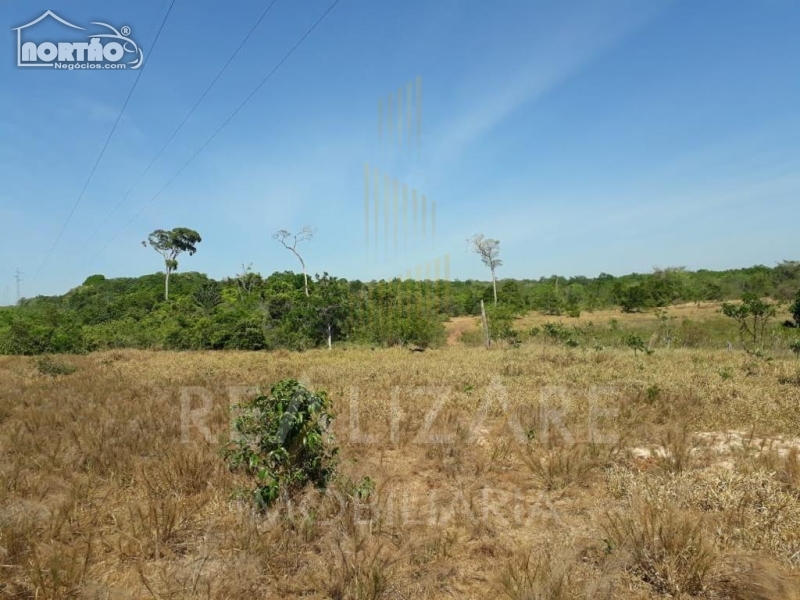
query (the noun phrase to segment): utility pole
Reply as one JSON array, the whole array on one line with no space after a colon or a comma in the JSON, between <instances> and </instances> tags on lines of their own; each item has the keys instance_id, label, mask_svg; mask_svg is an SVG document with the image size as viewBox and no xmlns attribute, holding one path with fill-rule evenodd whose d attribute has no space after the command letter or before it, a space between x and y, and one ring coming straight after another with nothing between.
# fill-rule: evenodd
<instances>
[{"instance_id":1,"label":"utility pole","mask_svg":"<svg viewBox=\"0 0 800 600\"><path fill-rule=\"evenodd\" d=\"M21 296L21 286L23 273L17 268L14 275L16 283L16 295L17 303L19 303Z\"/></svg>"},{"instance_id":2,"label":"utility pole","mask_svg":"<svg viewBox=\"0 0 800 600\"><path fill-rule=\"evenodd\" d=\"M482 327L484 335L484 343L487 350L491 347L491 341L489 328L486 313L483 298L480 302L481 311Z\"/></svg>"}]
</instances>

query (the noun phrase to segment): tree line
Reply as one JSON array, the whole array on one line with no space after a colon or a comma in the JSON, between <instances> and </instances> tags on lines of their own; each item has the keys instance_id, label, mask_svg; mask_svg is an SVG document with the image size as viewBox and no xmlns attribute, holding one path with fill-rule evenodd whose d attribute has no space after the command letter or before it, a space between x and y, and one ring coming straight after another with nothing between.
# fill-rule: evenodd
<instances>
[{"instance_id":1,"label":"tree line","mask_svg":"<svg viewBox=\"0 0 800 600\"><path fill-rule=\"evenodd\" d=\"M393 280L365 282L340 278L325 273L310 276L298 247L313 238L313 229L304 228L295 234L282 230L272 236L298 259L302 273L283 271L264 276L245 264L237 275L217 281L197 272L177 273L179 255L195 253L202 239L197 232L186 228L154 231L143 244L159 252L164 262L164 273L132 278L109 279L95 274L65 295L22 299L17 306L0 309L0 354L66 353L118 348L147 348L183 350L225 349L256 350L332 347L334 343L433 346L445 340L444 322L450 317L479 315L482 300L488 305L493 337L501 335L515 316L534 310L551 316L578 317L582 312L615 307L628 312L648 310L681 302L737 300L742 298L767 297L792 304L800 324L800 261L785 261L773 267L762 266L722 271L691 271L681 268L655 269L652 273L615 276L603 273L596 277L543 277L536 280L498 279L497 269L502 266L498 241L478 234L467 241L489 269L492 280L436 281Z\"/></svg>"}]
</instances>

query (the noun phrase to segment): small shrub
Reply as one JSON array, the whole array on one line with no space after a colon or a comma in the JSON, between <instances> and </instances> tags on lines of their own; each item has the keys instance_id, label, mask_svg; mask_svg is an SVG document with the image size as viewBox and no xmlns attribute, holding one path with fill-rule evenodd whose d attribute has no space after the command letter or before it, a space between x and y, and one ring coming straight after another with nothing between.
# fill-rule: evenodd
<instances>
[{"instance_id":1,"label":"small shrub","mask_svg":"<svg viewBox=\"0 0 800 600\"><path fill-rule=\"evenodd\" d=\"M573 341L570 332L560 323L548 322L544 324L543 329L545 336L545 341L551 341L556 344L560 344L562 343L566 344L570 347L575 347L572 343Z\"/></svg>"},{"instance_id":2,"label":"small shrub","mask_svg":"<svg viewBox=\"0 0 800 600\"><path fill-rule=\"evenodd\" d=\"M645 343L643 339L637 334L629 334L625 339L626 345L634 351L635 357L639 351L643 352L649 355L653 354L653 350L648 347Z\"/></svg>"},{"instance_id":3,"label":"small shrub","mask_svg":"<svg viewBox=\"0 0 800 600\"><path fill-rule=\"evenodd\" d=\"M680 331L679 329L678 337L682 346L688 348L699 348L709 341L708 331L704 327L702 323L685 317L681 322Z\"/></svg>"},{"instance_id":4,"label":"small shrub","mask_svg":"<svg viewBox=\"0 0 800 600\"><path fill-rule=\"evenodd\" d=\"M325 487L335 471L337 449L329 432L331 417L329 400L325 392L311 392L295 380L283 380L275 385L268 396L259 396L242 406L242 414L234 420L234 429L238 436L223 451L231 470L243 471L255 479L256 485L253 494L257 506L263 510L283 495L290 495L310 483L318 487Z\"/></svg>"},{"instance_id":5,"label":"small shrub","mask_svg":"<svg viewBox=\"0 0 800 600\"><path fill-rule=\"evenodd\" d=\"M521 337L519 331L512 328L508 328L504 333L503 339L509 346L514 347L519 347L521 344Z\"/></svg>"},{"instance_id":6,"label":"small shrub","mask_svg":"<svg viewBox=\"0 0 800 600\"><path fill-rule=\"evenodd\" d=\"M648 402L652 404L661 396L661 389L657 384L653 384L647 388L646 393Z\"/></svg>"},{"instance_id":7,"label":"small shrub","mask_svg":"<svg viewBox=\"0 0 800 600\"><path fill-rule=\"evenodd\" d=\"M513 324L516 314L512 308L506 305L501 304L496 306L486 306L486 312L489 328L489 333L492 340L503 340L514 346L518 341L519 335L517 331L513 329Z\"/></svg>"},{"instance_id":8,"label":"small shrub","mask_svg":"<svg viewBox=\"0 0 800 600\"><path fill-rule=\"evenodd\" d=\"M740 304L722 303L722 313L735 320L739 327L740 340L744 349L749 353L759 353L763 348L767 323L776 313L776 306L761 299L756 293L746 293Z\"/></svg>"},{"instance_id":9,"label":"small shrub","mask_svg":"<svg viewBox=\"0 0 800 600\"><path fill-rule=\"evenodd\" d=\"M367 476L363 476L360 480L356 481L348 477L340 480L340 485L345 495L351 498L363 501L370 499L376 489L376 485L374 480Z\"/></svg>"},{"instance_id":10,"label":"small shrub","mask_svg":"<svg viewBox=\"0 0 800 600\"><path fill-rule=\"evenodd\" d=\"M37 371L38 370L40 374L47 375L54 377L71 374L76 371L76 367L55 358L48 356L44 356L36 360Z\"/></svg>"},{"instance_id":11,"label":"small shrub","mask_svg":"<svg viewBox=\"0 0 800 600\"><path fill-rule=\"evenodd\" d=\"M790 310L794 319L796 325L800 328L800 291L798 291L795 302L791 305Z\"/></svg>"},{"instance_id":12,"label":"small shrub","mask_svg":"<svg viewBox=\"0 0 800 600\"><path fill-rule=\"evenodd\" d=\"M789 348L793 353L799 357L800 357L800 339L799 339L790 343Z\"/></svg>"}]
</instances>

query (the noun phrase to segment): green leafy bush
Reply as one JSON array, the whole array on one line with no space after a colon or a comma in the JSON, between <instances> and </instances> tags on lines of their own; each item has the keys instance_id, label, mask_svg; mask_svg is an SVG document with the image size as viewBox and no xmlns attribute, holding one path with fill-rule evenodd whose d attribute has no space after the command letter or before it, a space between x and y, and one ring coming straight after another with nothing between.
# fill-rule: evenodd
<instances>
[{"instance_id":1,"label":"green leafy bush","mask_svg":"<svg viewBox=\"0 0 800 600\"><path fill-rule=\"evenodd\" d=\"M794 302L791 306L790 311L794 319L796 325L800 328L800 291L798 291L796 298Z\"/></svg>"},{"instance_id":2,"label":"green leafy bush","mask_svg":"<svg viewBox=\"0 0 800 600\"><path fill-rule=\"evenodd\" d=\"M256 506L263 511L281 496L289 496L310 484L323 488L328 484L335 470L338 450L329 429L332 418L329 400L325 392L312 392L294 380L283 380L276 384L268 396L260 395L240 407L242 412L234 421L235 438L224 448L223 453L231 470L244 472L256 480L253 495Z\"/></svg>"},{"instance_id":3,"label":"green leafy bush","mask_svg":"<svg viewBox=\"0 0 800 600\"><path fill-rule=\"evenodd\" d=\"M639 312L648 305L648 297L646 289L641 285L633 285L624 290L620 299L620 305L623 311L627 313Z\"/></svg>"},{"instance_id":4,"label":"green leafy bush","mask_svg":"<svg viewBox=\"0 0 800 600\"><path fill-rule=\"evenodd\" d=\"M573 333L568 330L560 323L546 322L543 327L546 342L550 341L556 344L563 344L570 348L575 348L581 344L573 338Z\"/></svg>"},{"instance_id":5,"label":"green leafy bush","mask_svg":"<svg viewBox=\"0 0 800 600\"><path fill-rule=\"evenodd\" d=\"M35 355L49 353L83 353L92 349L84 337L82 329L79 325L69 321L56 314L36 314L21 316L14 318L6 329L0 331L0 353L16 355Z\"/></svg>"},{"instance_id":6,"label":"green leafy bush","mask_svg":"<svg viewBox=\"0 0 800 600\"><path fill-rule=\"evenodd\" d=\"M489 328L489 333L492 340L504 340L515 346L519 341L519 335L517 331L513 329L513 323L517 313L512 306L503 303L496 305L490 305L485 307Z\"/></svg>"},{"instance_id":7,"label":"green leafy bush","mask_svg":"<svg viewBox=\"0 0 800 600\"><path fill-rule=\"evenodd\" d=\"M648 347L642 338L642 337L637 334L629 334L625 339L626 345L633 350L636 356L640 351L645 353L649 355L653 353L653 350Z\"/></svg>"}]
</instances>

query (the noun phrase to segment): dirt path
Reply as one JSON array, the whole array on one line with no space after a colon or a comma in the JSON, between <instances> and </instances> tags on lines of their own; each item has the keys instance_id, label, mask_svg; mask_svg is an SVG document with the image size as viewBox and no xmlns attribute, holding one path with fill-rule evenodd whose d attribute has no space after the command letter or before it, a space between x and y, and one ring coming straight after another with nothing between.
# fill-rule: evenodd
<instances>
[{"instance_id":1,"label":"dirt path","mask_svg":"<svg viewBox=\"0 0 800 600\"><path fill-rule=\"evenodd\" d=\"M462 334L467 331L477 330L477 326L475 321L475 317L469 316L464 317L455 317L450 319L445 325L447 333L447 346L454 346L458 345Z\"/></svg>"}]
</instances>

